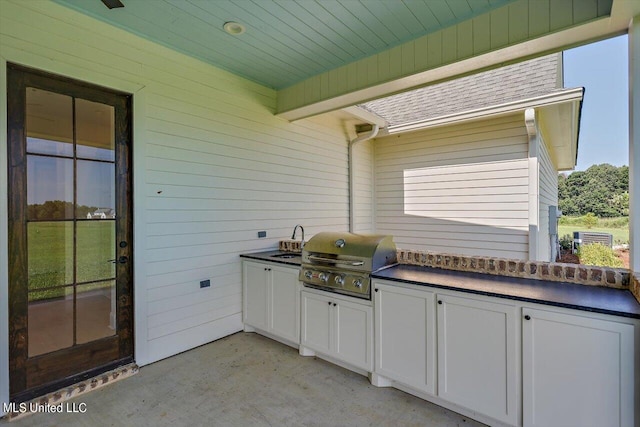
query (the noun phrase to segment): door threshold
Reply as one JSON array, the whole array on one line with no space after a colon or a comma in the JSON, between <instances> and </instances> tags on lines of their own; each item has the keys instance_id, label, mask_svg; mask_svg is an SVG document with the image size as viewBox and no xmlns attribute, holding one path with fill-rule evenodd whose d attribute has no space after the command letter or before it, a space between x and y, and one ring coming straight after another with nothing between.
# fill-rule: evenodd
<instances>
[{"instance_id":1,"label":"door threshold","mask_svg":"<svg viewBox=\"0 0 640 427\"><path fill-rule=\"evenodd\" d=\"M82 402L66 402L71 399L130 377L138 373L139 367L134 363L129 363L74 384L24 402L18 403L11 403L13 409L5 415L5 419L12 421L19 419L34 413L45 412L81 412L86 409Z\"/></svg>"}]
</instances>

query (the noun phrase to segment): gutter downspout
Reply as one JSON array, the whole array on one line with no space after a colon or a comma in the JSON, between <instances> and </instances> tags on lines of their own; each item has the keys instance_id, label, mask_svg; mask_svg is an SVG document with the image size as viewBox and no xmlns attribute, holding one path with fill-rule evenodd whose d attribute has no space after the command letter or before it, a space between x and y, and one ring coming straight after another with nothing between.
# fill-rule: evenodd
<instances>
[{"instance_id":1,"label":"gutter downspout","mask_svg":"<svg viewBox=\"0 0 640 427\"><path fill-rule=\"evenodd\" d=\"M529 261L547 261L539 259L539 171L538 164L539 148L538 146L539 142L535 108L527 108L524 113L525 124L528 140L528 198L529 240Z\"/></svg>"},{"instance_id":2,"label":"gutter downspout","mask_svg":"<svg viewBox=\"0 0 640 427\"><path fill-rule=\"evenodd\" d=\"M354 231L355 220L354 209L355 205L354 201L355 195L353 161L353 149L355 145L361 142L369 140L377 136L380 128L378 124L373 124L371 131L358 136L349 142L348 147L348 165L349 175L348 179L349 193L349 233Z\"/></svg>"}]
</instances>

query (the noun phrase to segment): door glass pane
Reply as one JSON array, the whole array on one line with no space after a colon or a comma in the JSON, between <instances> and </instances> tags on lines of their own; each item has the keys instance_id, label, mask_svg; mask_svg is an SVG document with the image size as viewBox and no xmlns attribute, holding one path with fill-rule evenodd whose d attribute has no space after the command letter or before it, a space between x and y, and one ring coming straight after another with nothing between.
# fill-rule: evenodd
<instances>
[{"instance_id":1,"label":"door glass pane","mask_svg":"<svg viewBox=\"0 0 640 427\"><path fill-rule=\"evenodd\" d=\"M115 280L108 281L77 286L76 297L76 340L78 344L85 343L94 340L115 335L116 331L116 313Z\"/></svg>"},{"instance_id":2,"label":"door glass pane","mask_svg":"<svg viewBox=\"0 0 640 427\"><path fill-rule=\"evenodd\" d=\"M100 280L115 278L115 264L109 261L115 259L116 255L115 250L115 221L110 220L97 221L82 221L77 223L76 239L77 249L76 279L78 283Z\"/></svg>"},{"instance_id":3,"label":"door glass pane","mask_svg":"<svg viewBox=\"0 0 640 427\"><path fill-rule=\"evenodd\" d=\"M28 309L28 353L30 357L73 346L73 286L52 290L48 293L44 291L39 291L34 296L30 293Z\"/></svg>"},{"instance_id":4,"label":"door glass pane","mask_svg":"<svg viewBox=\"0 0 640 427\"><path fill-rule=\"evenodd\" d=\"M115 148L114 107L107 105L82 99L76 99L76 120L77 142L76 153L77 157L82 158L101 160L114 161L115 157Z\"/></svg>"},{"instance_id":5,"label":"door glass pane","mask_svg":"<svg viewBox=\"0 0 640 427\"><path fill-rule=\"evenodd\" d=\"M73 284L73 223L64 221L60 222L28 222L27 227L28 269L28 288L29 292L56 286Z\"/></svg>"},{"instance_id":6,"label":"door glass pane","mask_svg":"<svg viewBox=\"0 0 640 427\"><path fill-rule=\"evenodd\" d=\"M26 88L26 121L27 153L34 153L67 156L73 156L73 131L72 108L72 97L34 88Z\"/></svg>"},{"instance_id":7,"label":"door glass pane","mask_svg":"<svg viewBox=\"0 0 640 427\"><path fill-rule=\"evenodd\" d=\"M77 200L76 217L87 219L115 219L115 164L101 162L82 160L77 160Z\"/></svg>"},{"instance_id":8,"label":"door glass pane","mask_svg":"<svg viewBox=\"0 0 640 427\"><path fill-rule=\"evenodd\" d=\"M73 159L45 157L36 155L27 155L27 220L36 220L69 219L73 218Z\"/></svg>"}]
</instances>

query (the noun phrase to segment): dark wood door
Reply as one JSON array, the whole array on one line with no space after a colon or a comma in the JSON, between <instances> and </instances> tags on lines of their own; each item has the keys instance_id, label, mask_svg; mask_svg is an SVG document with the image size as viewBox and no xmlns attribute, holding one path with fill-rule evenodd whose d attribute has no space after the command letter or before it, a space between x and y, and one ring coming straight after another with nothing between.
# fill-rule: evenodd
<instances>
[{"instance_id":1,"label":"dark wood door","mask_svg":"<svg viewBox=\"0 0 640 427\"><path fill-rule=\"evenodd\" d=\"M131 96L85 83L8 64L9 258L9 318L10 392L12 401L22 401L81 380L133 360L131 134Z\"/></svg>"}]
</instances>

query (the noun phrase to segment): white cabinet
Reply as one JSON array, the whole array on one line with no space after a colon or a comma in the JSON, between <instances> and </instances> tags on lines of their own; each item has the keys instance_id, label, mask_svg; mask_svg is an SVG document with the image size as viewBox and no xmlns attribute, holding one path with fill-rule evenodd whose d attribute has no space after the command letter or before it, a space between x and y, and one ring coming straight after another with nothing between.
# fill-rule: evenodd
<instances>
[{"instance_id":1,"label":"white cabinet","mask_svg":"<svg viewBox=\"0 0 640 427\"><path fill-rule=\"evenodd\" d=\"M417 290L374 282L375 330L375 374L431 394L435 394L436 354L435 336L436 326L434 300L434 293L423 290Z\"/></svg>"},{"instance_id":2,"label":"white cabinet","mask_svg":"<svg viewBox=\"0 0 640 427\"><path fill-rule=\"evenodd\" d=\"M301 347L305 347L326 354L331 354L334 346L332 344L332 333L334 320L332 306L333 302L330 298L304 291L301 292L301 314L302 318L301 335Z\"/></svg>"},{"instance_id":3,"label":"white cabinet","mask_svg":"<svg viewBox=\"0 0 640 427\"><path fill-rule=\"evenodd\" d=\"M243 261L243 320L246 325L271 334L295 344L299 344L300 306L299 302L300 284L298 277L299 270L294 267L286 267L275 264L247 261Z\"/></svg>"},{"instance_id":4,"label":"white cabinet","mask_svg":"<svg viewBox=\"0 0 640 427\"><path fill-rule=\"evenodd\" d=\"M517 322L515 305L500 304L479 299L465 298L437 294L438 396L448 401L503 422L513 425L517 424L518 374L518 359L516 328Z\"/></svg>"},{"instance_id":5,"label":"white cabinet","mask_svg":"<svg viewBox=\"0 0 640 427\"><path fill-rule=\"evenodd\" d=\"M524 307L523 312L522 328L523 338L523 421L525 427L570 426L582 427L593 426L637 426L640 422L634 419L634 405L640 405L637 394L634 395L634 380L637 374L634 370L634 328L632 324L591 317L587 315L567 314L534 309Z\"/></svg>"},{"instance_id":6,"label":"white cabinet","mask_svg":"<svg viewBox=\"0 0 640 427\"><path fill-rule=\"evenodd\" d=\"M303 290L301 294L301 315L302 319L300 345L300 354L307 355L317 353L369 372L373 370L373 311L371 306L336 294Z\"/></svg>"},{"instance_id":7,"label":"white cabinet","mask_svg":"<svg viewBox=\"0 0 640 427\"><path fill-rule=\"evenodd\" d=\"M299 344L300 308L299 302L301 285L298 280L299 268L293 268L281 267L270 267L271 281L269 288L269 302L268 309L269 331L278 336Z\"/></svg>"},{"instance_id":8,"label":"white cabinet","mask_svg":"<svg viewBox=\"0 0 640 427\"><path fill-rule=\"evenodd\" d=\"M383 281L374 281L375 343L375 369L371 379L374 385L392 385L431 401L461 412L488 424L533 427L609 426L614 427L640 427L640 406L638 402L640 379L640 324L639 320L508 300L500 298Z\"/></svg>"}]
</instances>

